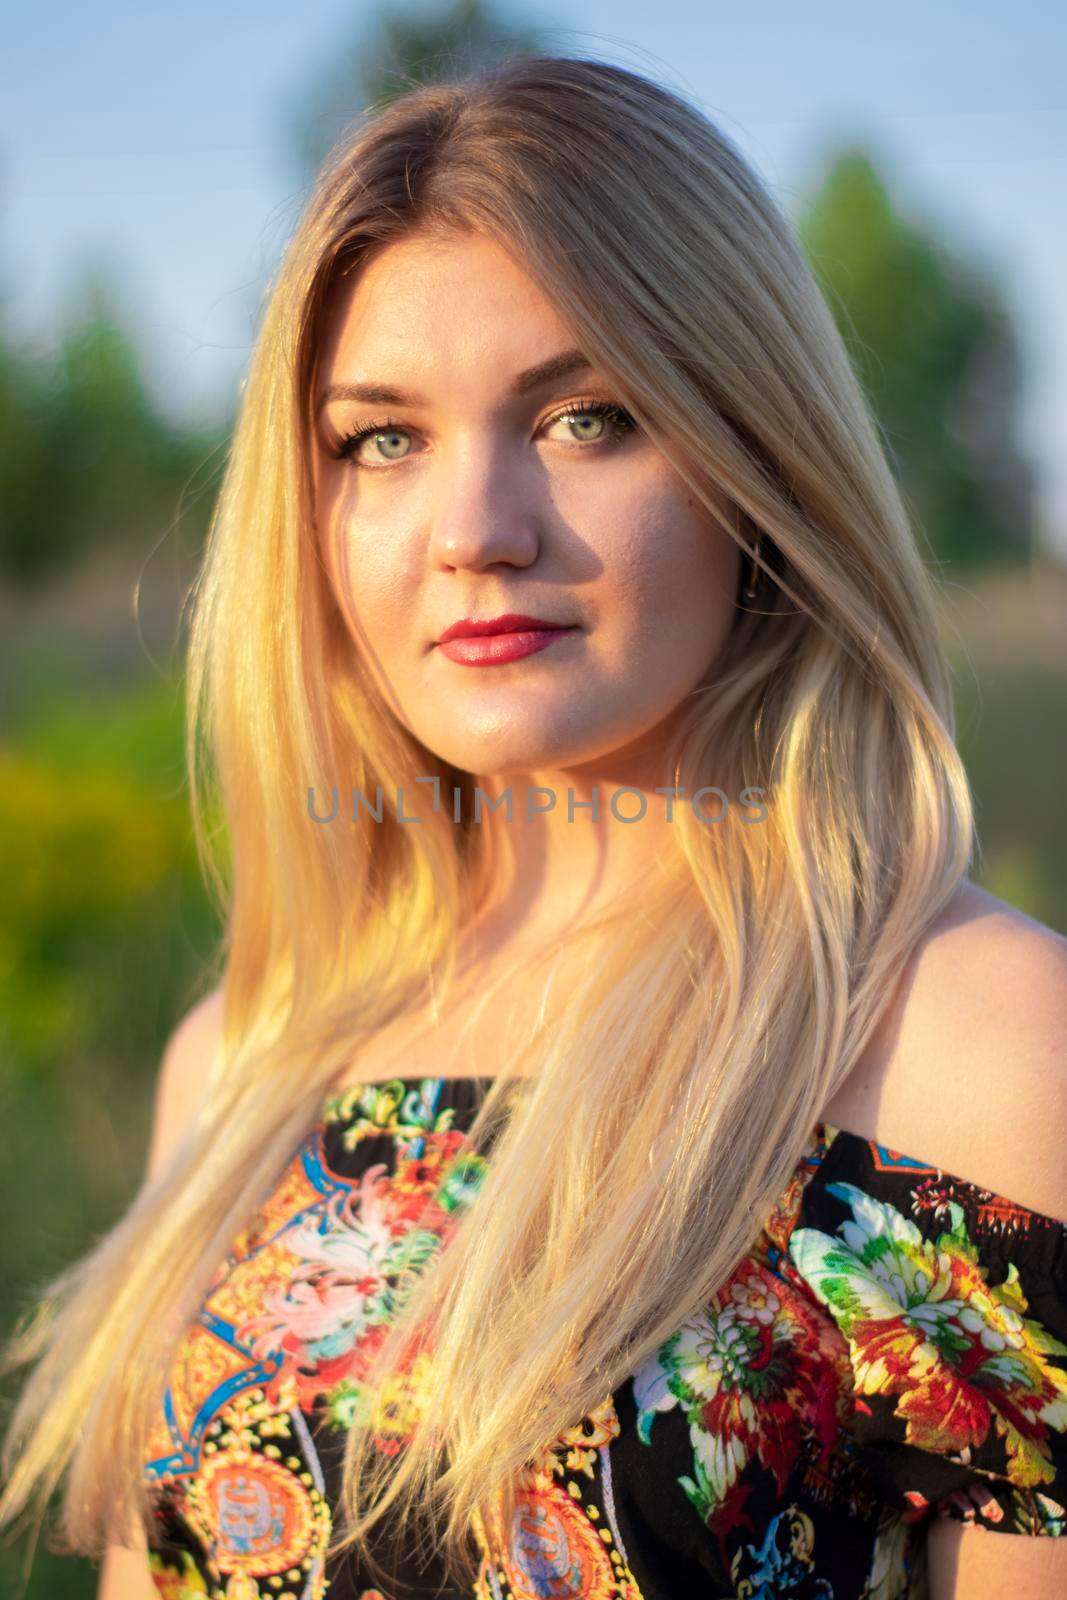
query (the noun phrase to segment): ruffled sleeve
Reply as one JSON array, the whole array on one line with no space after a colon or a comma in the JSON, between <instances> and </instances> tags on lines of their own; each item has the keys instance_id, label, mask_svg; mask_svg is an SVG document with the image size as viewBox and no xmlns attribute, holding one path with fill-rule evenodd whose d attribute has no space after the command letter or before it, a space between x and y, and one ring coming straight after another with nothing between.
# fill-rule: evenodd
<instances>
[{"instance_id":1,"label":"ruffled sleeve","mask_svg":"<svg viewBox=\"0 0 1067 1600\"><path fill-rule=\"evenodd\" d=\"M912 1521L946 1517L1004 1533L1067 1536L1067 1225L860 1136L825 1125L821 1170L808 1185L787 1245L788 1268L830 1314L847 1343L855 1397L851 1428L856 1449L884 1500Z\"/></svg>"}]
</instances>

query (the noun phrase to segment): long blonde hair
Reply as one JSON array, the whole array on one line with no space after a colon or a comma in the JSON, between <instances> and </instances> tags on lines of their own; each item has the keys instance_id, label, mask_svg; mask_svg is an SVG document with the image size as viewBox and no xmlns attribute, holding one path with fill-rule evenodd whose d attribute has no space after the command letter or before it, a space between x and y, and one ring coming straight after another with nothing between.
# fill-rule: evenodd
<instances>
[{"instance_id":1,"label":"long blonde hair","mask_svg":"<svg viewBox=\"0 0 1067 1600\"><path fill-rule=\"evenodd\" d=\"M355 1425L348 1435L338 1546L359 1542L389 1504L418 1520L431 1505L442 1550L461 1569L485 1508L503 1505L550 1440L591 1412L728 1276L791 1175L824 1104L862 1051L916 941L967 872L975 844L968 782L954 743L952 697L931 581L836 325L778 207L736 149L694 106L643 76L601 61L539 55L412 91L361 118L325 163L270 290L195 597L188 672L188 764L201 859L226 916L224 1043L189 1134L108 1235L46 1289L34 1321L10 1343L8 1365L36 1361L11 1420L0 1519L9 1521L64 1482L60 1536L69 1549L97 1554L114 1528L149 1526L145 1436L178 1338L235 1234L270 1191L352 1053L398 1012L449 992L460 932L492 875L483 829L454 821L448 805L415 828L361 814L347 829L308 826L307 789L346 777L369 798L435 774L467 820L476 778L435 757L398 724L357 659L315 547L311 403L332 293L376 251L415 229L475 229L513 250L711 517L747 552L760 537L761 598L739 613L723 654L687 703L663 770L687 797L705 785L765 791L766 820L708 826L679 802L671 835L677 847L627 911L573 933L574 995L492 1086L470 1138L494 1138L481 1194L417 1285L382 1355L381 1380L432 1319L434 1368L410 1447L387 1462Z\"/></svg>"}]
</instances>

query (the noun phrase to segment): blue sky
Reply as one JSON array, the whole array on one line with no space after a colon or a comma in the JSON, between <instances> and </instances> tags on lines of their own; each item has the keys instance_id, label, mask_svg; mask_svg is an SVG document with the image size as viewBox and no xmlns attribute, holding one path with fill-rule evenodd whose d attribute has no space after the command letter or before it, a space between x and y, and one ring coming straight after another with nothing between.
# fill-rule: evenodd
<instances>
[{"instance_id":1,"label":"blue sky","mask_svg":"<svg viewBox=\"0 0 1067 1600\"><path fill-rule=\"evenodd\" d=\"M371 29L377 7L338 0L237 0L223 8L197 0L178 7L59 1L44 9L19 6L6 18L0 126L0 283L9 325L46 348L59 310L86 258L109 260L121 275L129 320L145 351L152 387L175 417L220 412L245 370L263 288L302 203L285 118L363 18ZM1067 10L1049 0L898 1L889 8L810 0L803 7L774 0L745 9L711 0L683 0L668 9L628 0L576 9L550 0L524 7L502 0L496 13L547 29L547 47L604 57L661 79L697 102L736 140L790 215L835 138L863 137L878 155L902 210L942 227L964 252L997 268L1021 333L1029 374L1024 440L1040 473L1042 533L1067 557Z\"/></svg>"}]
</instances>

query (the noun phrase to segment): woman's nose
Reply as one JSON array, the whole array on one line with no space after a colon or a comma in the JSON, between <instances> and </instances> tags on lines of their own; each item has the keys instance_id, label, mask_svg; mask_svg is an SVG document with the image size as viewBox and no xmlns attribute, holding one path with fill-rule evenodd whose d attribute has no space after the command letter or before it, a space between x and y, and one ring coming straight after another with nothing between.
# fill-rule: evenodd
<instances>
[{"instance_id":1,"label":"woman's nose","mask_svg":"<svg viewBox=\"0 0 1067 1600\"><path fill-rule=\"evenodd\" d=\"M535 561L542 538L541 520L529 474L513 461L509 463L502 447L468 445L457 453L441 474L431 509L430 554L433 561L445 566L480 568L501 562L524 567Z\"/></svg>"}]
</instances>

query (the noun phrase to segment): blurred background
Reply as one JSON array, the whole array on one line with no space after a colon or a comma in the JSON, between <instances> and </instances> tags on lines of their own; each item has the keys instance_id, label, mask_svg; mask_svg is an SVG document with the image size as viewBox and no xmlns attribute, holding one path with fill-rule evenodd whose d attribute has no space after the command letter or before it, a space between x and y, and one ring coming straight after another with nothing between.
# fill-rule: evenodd
<instances>
[{"instance_id":1,"label":"blurred background","mask_svg":"<svg viewBox=\"0 0 1067 1600\"><path fill-rule=\"evenodd\" d=\"M698 103L739 144L792 219L870 396L926 555L946 589L946 636L955 668L959 739L977 795L984 886L1067 933L1067 850L1060 816L1067 769L1067 170L1067 18L1049 2L898 4L889 11L813 0L802 9L769 0L757 9L683 0L665 15L632 0L587 8L578 32L569 9L476 1L383 9L352 0L139 6L59 0L42 13L22 6L7 19L0 143L0 1123L11 1131L0 1176L0 1333L45 1282L113 1224L141 1182L153 1086L165 1038L191 1000L218 933L195 867L182 757L182 601L194 576L268 279L324 152L363 106L399 91L401 73L426 80L505 50L548 50L612 60L665 82ZM2 1592L58 1600L94 1595L96 1569L40 1546L28 1575L22 1547L0 1552Z\"/></svg>"}]
</instances>

